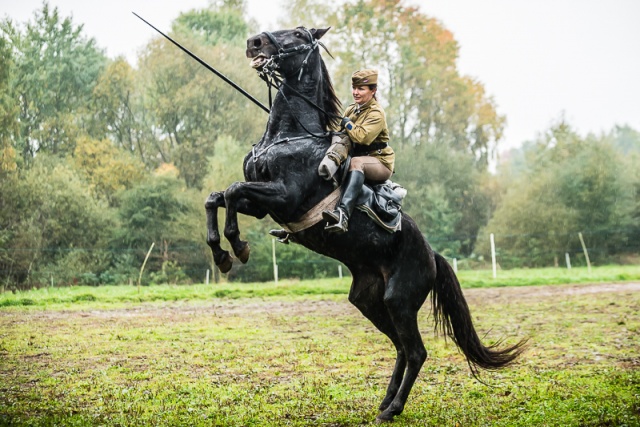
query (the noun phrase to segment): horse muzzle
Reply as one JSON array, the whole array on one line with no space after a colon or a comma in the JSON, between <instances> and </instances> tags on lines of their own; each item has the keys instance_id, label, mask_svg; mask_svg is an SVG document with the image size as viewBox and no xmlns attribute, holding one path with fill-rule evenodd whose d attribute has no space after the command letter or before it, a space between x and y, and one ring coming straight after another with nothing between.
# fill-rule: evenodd
<instances>
[{"instance_id":1,"label":"horse muzzle","mask_svg":"<svg viewBox=\"0 0 640 427\"><path fill-rule=\"evenodd\" d=\"M247 40L247 44L246 57L253 60L251 62L251 67L257 69L261 68L269 59L271 55L268 50L275 50L268 37L262 34L252 37Z\"/></svg>"}]
</instances>

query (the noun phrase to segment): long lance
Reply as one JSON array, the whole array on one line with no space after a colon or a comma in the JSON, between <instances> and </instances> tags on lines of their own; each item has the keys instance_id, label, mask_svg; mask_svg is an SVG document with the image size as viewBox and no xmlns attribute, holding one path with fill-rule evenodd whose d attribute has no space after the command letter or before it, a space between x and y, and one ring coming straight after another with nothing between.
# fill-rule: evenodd
<instances>
[{"instance_id":1,"label":"long lance","mask_svg":"<svg viewBox=\"0 0 640 427\"><path fill-rule=\"evenodd\" d=\"M268 108L231 80L184 47L140 16L134 12L131 12L137 17L159 33L175 45L206 68L242 94L258 106L268 113L270 113L270 109Z\"/></svg>"}]
</instances>

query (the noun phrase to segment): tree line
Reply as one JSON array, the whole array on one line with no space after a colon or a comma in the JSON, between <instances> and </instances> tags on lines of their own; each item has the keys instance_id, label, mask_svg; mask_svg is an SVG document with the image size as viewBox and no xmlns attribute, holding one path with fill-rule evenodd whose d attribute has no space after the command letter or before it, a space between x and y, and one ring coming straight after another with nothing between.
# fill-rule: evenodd
<instances>
[{"instance_id":1,"label":"tree line","mask_svg":"<svg viewBox=\"0 0 640 427\"><path fill-rule=\"evenodd\" d=\"M4 288L20 288L55 283L123 284L135 277L152 242L156 243L144 275L145 283L202 281L204 271L212 266L205 240L204 200L209 191L220 190L242 178L242 159L264 130L268 116L162 37L154 38L142 51L135 66L122 57L110 58L77 24L44 1L28 22L20 23L4 18L0 24L0 276ZM487 234L501 235L500 255L504 266L548 265L576 245L571 236L583 231L589 247L597 249L595 262L613 262L638 253L640 176L637 170L640 133L622 125L605 134L580 136L562 119L504 160L497 158L505 122L479 80L459 73L456 64L459 48L454 36L437 20L398 0L358 0L332 11L316 0L289 0L287 10L295 11L282 26L333 27L323 40L335 59L324 56L344 105L350 103L350 73L364 67L380 70L380 99L386 110L397 160L397 171L393 178L409 190L403 209L415 219L436 250L450 257L480 260L488 254ZM226 0L178 15L168 34L267 104L269 91L244 60L245 39L261 30L246 16L243 0ZM227 275L229 280L268 280L272 277L271 240L266 233L275 223L242 218L241 228L252 245L252 258L248 265L237 266ZM334 273L326 259L295 245L280 246L277 253L288 271L280 271L281 276L312 278Z\"/></svg>"}]
</instances>

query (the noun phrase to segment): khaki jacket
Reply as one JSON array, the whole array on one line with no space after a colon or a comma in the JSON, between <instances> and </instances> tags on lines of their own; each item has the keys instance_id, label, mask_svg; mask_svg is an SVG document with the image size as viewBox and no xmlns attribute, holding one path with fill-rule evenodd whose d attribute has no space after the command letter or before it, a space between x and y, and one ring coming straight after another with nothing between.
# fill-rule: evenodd
<instances>
[{"instance_id":1,"label":"khaki jacket","mask_svg":"<svg viewBox=\"0 0 640 427\"><path fill-rule=\"evenodd\" d=\"M384 109L378 104L377 99L373 98L368 102L360 107L355 103L348 106L344 113L344 117L349 117L353 124L352 130L345 130L356 148L359 144L358 152L363 152L362 146L367 146L373 144L389 142L389 134ZM391 146L381 149L374 149L368 152L364 150L365 155L378 158L382 164L392 171L394 171L395 154Z\"/></svg>"}]
</instances>

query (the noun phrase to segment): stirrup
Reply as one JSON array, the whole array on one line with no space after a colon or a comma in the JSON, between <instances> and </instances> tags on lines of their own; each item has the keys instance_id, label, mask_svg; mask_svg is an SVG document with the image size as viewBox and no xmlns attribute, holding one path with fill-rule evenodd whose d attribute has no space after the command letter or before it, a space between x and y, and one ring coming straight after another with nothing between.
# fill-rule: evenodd
<instances>
[{"instance_id":1,"label":"stirrup","mask_svg":"<svg viewBox=\"0 0 640 427\"><path fill-rule=\"evenodd\" d=\"M343 233L348 231L348 223L349 219L345 212L341 208L337 208L335 211L331 212L325 211L331 214L329 218L334 219L337 217L337 223L329 223L329 221L325 227L325 230L331 233ZM323 216L324 218L324 211Z\"/></svg>"},{"instance_id":2,"label":"stirrup","mask_svg":"<svg viewBox=\"0 0 640 427\"><path fill-rule=\"evenodd\" d=\"M290 233L287 232L283 229L273 229L269 231L269 234L277 238L277 241L284 244L289 244L290 242L289 237L290 239Z\"/></svg>"},{"instance_id":3,"label":"stirrup","mask_svg":"<svg viewBox=\"0 0 640 427\"><path fill-rule=\"evenodd\" d=\"M325 221L327 221L328 225L336 224L340 223L341 218L343 214L340 208L336 208L336 209L332 211L328 210L324 210L322 213L322 216Z\"/></svg>"}]
</instances>

